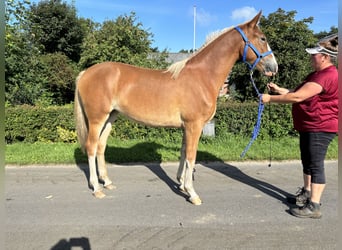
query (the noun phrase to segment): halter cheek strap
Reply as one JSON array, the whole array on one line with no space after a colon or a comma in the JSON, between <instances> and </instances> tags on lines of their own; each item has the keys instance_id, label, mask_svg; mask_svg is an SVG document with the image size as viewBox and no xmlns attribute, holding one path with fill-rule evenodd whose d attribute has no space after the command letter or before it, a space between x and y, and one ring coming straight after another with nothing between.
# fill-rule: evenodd
<instances>
[{"instance_id":1,"label":"halter cheek strap","mask_svg":"<svg viewBox=\"0 0 342 250\"><path fill-rule=\"evenodd\" d=\"M236 26L235 29L236 30L239 32L243 39L245 43L245 47L244 48L242 61L247 64L247 65L251 71L255 68L258 63L262 58L267 56L268 55L272 54L272 50L270 50L266 52L261 54L258 50L248 39L240 27ZM246 62L247 51L248 53L248 48L250 48L253 50L257 57L253 64L250 64L247 60Z\"/></svg>"}]
</instances>

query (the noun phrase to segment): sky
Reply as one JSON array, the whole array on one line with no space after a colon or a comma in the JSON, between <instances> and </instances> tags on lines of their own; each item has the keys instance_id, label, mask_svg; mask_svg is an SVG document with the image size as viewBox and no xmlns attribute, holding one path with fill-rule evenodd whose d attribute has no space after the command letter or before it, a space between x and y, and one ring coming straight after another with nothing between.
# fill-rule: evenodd
<instances>
[{"instance_id":1,"label":"sky","mask_svg":"<svg viewBox=\"0 0 342 250\"><path fill-rule=\"evenodd\" d=\"M95 21L101 23L106 20L114 20L121 15L128 15L132 12L136 12L137 22L142 23L143 28L153 34L152 41L153 39L152 47L157 47L160 51L165 49L169 52L178 52L182 49L189 50L194 48L198 50L204 43L209 33L240 24L252 18L260 11L267 17L270 13L274 13L280 8L286 11L297 11L295 18L298 21L310 17L314 18L313 24L308 25L310 29L317 33L321 31L329 31L332 26L338 27L338 0L278 0L274 1L266 0L188 0L63 0L70 4L75 3L78 17L90 18Z\"/></svg>"}]
</instances>

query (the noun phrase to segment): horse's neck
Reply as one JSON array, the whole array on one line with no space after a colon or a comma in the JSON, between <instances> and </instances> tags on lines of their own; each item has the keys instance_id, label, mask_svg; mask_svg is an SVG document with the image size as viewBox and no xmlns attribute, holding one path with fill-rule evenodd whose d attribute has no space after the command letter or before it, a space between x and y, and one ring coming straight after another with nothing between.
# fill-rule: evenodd
<instances>
[{"instance_id":1,"label":"horse's neck","mask_svg":"<svg viewBox=\"0 0 342 250\"><path fill-rule=\"evenodd\" d=\"M211 79L208 82L212 83L213 81L218 91L222 85L236 62L239 58L239 49L241 39L233 35L231 31L230 31L222 35L225 37L220 37L216 39L208 45L194 57L192 61L195 67L198 64L199 70L203 70L205 64L205 72L210 72L210 74L206 74L207 77Z\"/></svg>"}]
</instances>

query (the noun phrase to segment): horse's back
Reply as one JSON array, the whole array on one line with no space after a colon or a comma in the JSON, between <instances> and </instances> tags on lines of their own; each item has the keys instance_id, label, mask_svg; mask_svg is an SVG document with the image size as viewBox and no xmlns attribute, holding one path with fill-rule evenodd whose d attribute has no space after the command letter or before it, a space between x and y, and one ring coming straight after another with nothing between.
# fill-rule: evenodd
<instances>
[{"instance_id":1,"label":"horse's back","mask_svg":"<svg viewBox=\"0 0 342 250\"><path fill-rule=\"evenodd\" d=\"M167 83L171 78L171 74L158 70L142 68L126 64L113 62L104 62L92 66L85 71L79 80L77 85L87 113L91 116L107 115L114 110L120 112L134 120L143 123L154 126L181 126L179 107L174 106L178 103L179 95L175 93L175 88Z\"/></svg>"},{"instance_id":2,"label":"horse's back","mask_svg":"<svg viewBox=\"0 0 342 250\"><path fill-rule=\"evenodd\" d=\"M79 91L87 109L91 111L96 117L98 113L108 114L115 110L122 113L134 120L151 126L180 127L186 121L199 119L198 116L205 116L199 120L206 121L215 112L216 96L212 95L210 90L204 86L198 86L198 78L193 76L192 78L187 74L181 74L176 78L172 77L172 73L166 71L143 68L121 63L109 62L104 62L93 66L86 70L80 80Z\"/></svg>"}]
</instances>

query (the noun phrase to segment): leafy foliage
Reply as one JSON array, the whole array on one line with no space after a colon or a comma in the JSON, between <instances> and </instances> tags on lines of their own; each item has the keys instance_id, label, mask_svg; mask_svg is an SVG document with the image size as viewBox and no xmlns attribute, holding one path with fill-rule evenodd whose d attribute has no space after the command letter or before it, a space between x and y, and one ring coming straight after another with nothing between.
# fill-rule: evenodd
<instances>
[{"instance_id":1,"label":"leafy foliage","mask_svg":"<svg viewBox=\"0 0 342 250\"><path fill-rule=\"evenodd\" d=\"M44 83L44 87L48 93L51 93L50 100L52 104L63 105L72 102L74 98L75 79L77 75L77 68L76 64L71 61L65 54L61 53L55 53L51 54L45 54L40 57L41 64L44 65L44 69L42 73L48 80Z\"/></svg>"},{"instance_id":2,"label":"leafy foliage","mask_svg":"<svg viewBox=\"0 0 342 250\"><path fill-rule=\"evenodd\" d=\"M42 79L36 77L36 73L40 71L39 63L37 59L38 50L30 42L30 34L26 32L27 28L28 5L30 1L23 1L7 0L6 2L7 6L5 15L6 23L5 48L5 97L7 102L13 104L21 104L25 103L30 104L34 104L35 99L42 94L42 88L41 87ZM35 85L31 85L30 82L35 82Z\"/></svg>"},{"instance_id":3,"label":"leafy foliage","mask_svg":"<svg viewBox=\"0 0 342 250\"><path fill-rule=\"evenodd\" d=\"M10 38L13 43L6 43L5 48L5 94L6 102L14 105L27 104L34 105L39 97L43 95L44 91L43 84L44 86L45 77L40 74L42 69L36 52L34 48L30 49L30 45L27 43L23 34L17 34L13 33Z\"/></svg>"},{"instance_id":4,"label":"leafy foliage","mask_svg":"<svg viewBox=\"0 0 342 250\"><path fill-rule=\"evenodd\" d=\"M6 29L5 76L6 106L23 104L36 105L63 105L72 101L74 94L74 81L79 71L95 63L106 61L117 61L152 68L165 68L168 64L165 60L167 56L166 51L151 54L151 52L157 52L156 48L151 48L152 34L143 29L142 24L137 22L135 14L119 16L116 21L106 21L102 24L95 23L91 20L77 17L75 8L60 0L46 0L31 4L26 0L6 0L7 7L6 12Z\"/></svg>"},{"instance_id":5,"label":"leafy foliage","mask_svg":"<svg viewBox=\"0 0 342 250\"><path fill-rule=\"evenodd\" d=\"M271 48L273 49L277 59L279 67L279 73L276 79L282 86L291 89L300 84L308 73L312 71L309 54L305 50L305 48L312 46L317 42L312 31L308 28L308 24L313 22L312 16L299 21L295 21L296 10L287 12L279 8L278 11L269 15L267 19L260 20L263 28L265 27L265 32L268 38Z\"/></svg>"},{"instance_id":6,"label":"leafy foliage","mask_svg":"<svg viewBox=\"0 0 342 250\"><path fill-rule=\"evenodd\" d=\"M65 135L68 134L64 131L74 131L74 124L73 109L71 105L65 106L36 107L25 105L20 106L8 107L5 111L6 118L5 119L5 138L7 143L18 141L22 141L32 143L39 141L46 142L51 142L66 141ZM67 140L72 141L72 137Z\"/></svg>"},{"instance_id":7,"label":"leafy foliage","mask_svg":"<svg viewBox=\"0 0 342 250\"><path fill-rule=\"evenodd\" d=\"M219 137L227 133L231 133L243 136L249 136L252 134L254 126L257 120L258 110L258 104L254 102L249 102L241 103L229 101L221 101L218 106L217 111L214 118L216 130L215 132ZM293 129L291 111L291 105L266 105L262 117L260 131L258 136L262 138L269 137L269 136L278 138L286 136L294 136L297 134Z\"/></svg>"},{"instance_id":8,"label":"leafy foliage","mask_svg":"<svg viewBox=\"0 0 342 250\"><path fill-rule=\"evenodd\" d=\"M106 21L98 28L89 33L84 41L82 54L80 62L80 68L86 68L97 63L107 61L113 61L126 63L134 65L148 67L150 68L165 67L166 65L165 59L167 54L162 54L160 58L149 60L148 55L152 52L151 45L152 34L142 28L142 24L138 22L135 13L133 12L129 15L119 16L115 21L111 20Z\"/></svg>"},{"instance_id":9,"label":"leafy foliage","mask_svg":"<svg viewBox=\"0 0 342 250\"><path fill-rule=\"evenodd\" d=\"M319 40L329 35L333 34L338 33L338 28L334 26L332 26L331 28L330 26L330 30L329 32L327 31L322 31L316 34L315 33L315 37Z\"/></svg>"},{"instance_id":10,"label":"leafy foliage","mask_svg":"<svg viewBox=\"0 0 342 250\"><path fill-rule=\"evenodd\" d=\"M5 119L5 135L6 143L21 142L74 142L76 139L73 111L73 105L41 107L36 107L25 105L20 106L9 107L5 110L6 114ZM243 104L229 101L222 101L219 105L215 117L215 140L230 134L246 137L250 137L256 120L258 107L256 103L247 102ZM133 140L137 139L150 140L156 140L159 138L163 138L171 142L182 140L182 130L175 128L154 128L136 123L120 115L113 125L111 132L111 137L122 140ZM291 105L272 105L272 112L267 112L266 108L262 118L262 124L259 137L264 138L273 137L280 138L288 135L293 136L297 134L292 130ZM205 141L211 139L203 139Z\"/></svg>"},{"instance_id":11,"label":"leafy foliage","mask_svg":"<svg viewBox=\"0 0 342 250\"><path fill-rule=\"evenodd\" d=\"M62 52L74 62L78 62L80 58L81 46L85 32L81 23L76 14L76 10L75 8L60 0L43 0L37 4L33 3L30 7L29 24L30 22L30 31L33 35L33 41L37 47L41 48L46 53Z\"/></svg>"},{"instance_id":12,"label":"leafy foliage","mask_svg":"<svg viewBox=\"0 0 342 250\"><path fill-rule=\"evenodd\" d=\"M37 26L28 20L34 15L30 12L28 6L29 2L12 1L7 0L8 8L6 14L6 24L5 75L5 93L7 105L14 105L27 104L31 105L44 104L62 104L69 103L73 98L73 84L77 70L74 63L64 54L60 53L54 54L47 54L40 50L41 46L35 42L36 35L28 31Z\"/></svg>"}]
</instances>

